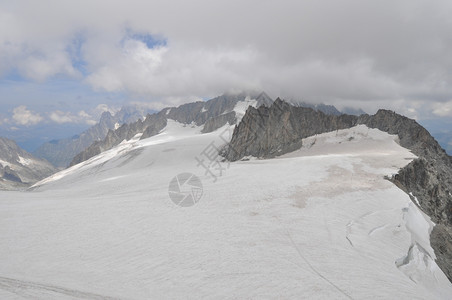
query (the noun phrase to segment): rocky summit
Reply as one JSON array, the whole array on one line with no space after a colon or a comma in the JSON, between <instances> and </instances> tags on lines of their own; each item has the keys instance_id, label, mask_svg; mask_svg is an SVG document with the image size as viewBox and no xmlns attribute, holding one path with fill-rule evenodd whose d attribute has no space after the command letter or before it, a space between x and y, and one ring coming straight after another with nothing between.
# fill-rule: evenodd
<instances>
[{"instance_id":1,"label":"rocky summit","mask_svg":"<svg viewBox=\"0 0 452 300\"><path fill-rule=\"evenodd\" d=\"M347 115L336 115L326 114L318 110L306 107L296 107L278 98L270 107L263 106L256 108L250 107L241 121L234 130L231 142L223 154L229 161L236 161L246 156L250 156L268 158L287 153L301 147L303 138L317 134L352 127L356 122L356 117Z\"/></svg>"}]
</instances>

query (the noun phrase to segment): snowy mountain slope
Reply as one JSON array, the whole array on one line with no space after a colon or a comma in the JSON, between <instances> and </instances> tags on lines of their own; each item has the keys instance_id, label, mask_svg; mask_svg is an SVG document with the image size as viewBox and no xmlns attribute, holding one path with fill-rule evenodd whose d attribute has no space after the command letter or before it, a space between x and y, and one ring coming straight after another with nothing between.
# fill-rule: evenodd
<instances>
[{"instance_id":1,"label":"snowy mountain slope","mask_svg":"<svg viewBox=\"0 0 452 300\"><path fill-rule=\"evenodd\" d=\"M220 147L233 129L226 126L212 133L200 134L201 127L183 125L170 120L166 128L158 135L142 140L138 137L38 183L31 193L4 192L0 200L0 296L39 299L91 298L96 299L202 298L365 299L369 298L402 299L447 299L452 293L452 286L434 262L434 256L428 242L428 232L433 224L422 214L405 193L382 177L396 173L416 156L398 145L395 136L362 126L319 135L306 139L301 149L274 159L224 162L221 174L213 168L209 169L216 178L207 173L198 162L211 147ZM195 206L183 208L173 204L168 193L169 184L176 175L189 171L199 177L203 185L203 195Z\"/></svg>"},{"instance_id":2,"label":"snowy mountain slope","mask_svg":"<svg viewBox=\"0 0 452 300\"><path fill-rule=\"evenodd\" d=\"M11 190L24 189L28 187L32 184L58 171L48 162L42 159L37 158L21 148L12 140L0 137L0 190Z\"/></svg>"}]
</instances>

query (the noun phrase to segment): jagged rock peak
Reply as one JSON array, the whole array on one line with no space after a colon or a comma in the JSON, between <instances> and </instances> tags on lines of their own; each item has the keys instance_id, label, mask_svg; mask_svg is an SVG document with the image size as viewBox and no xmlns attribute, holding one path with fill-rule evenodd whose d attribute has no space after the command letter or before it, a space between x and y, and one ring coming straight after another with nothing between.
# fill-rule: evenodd
<instances>
[{"instance_id":1,"label":"jagged rock peak","mask_svg":"<svg viewBox=\"0 0 452 300\"><path fill-rule=\"evenodd\" d=\"M101 114L100 121L101 122L112 119L113 118L112 114L108 111L105 111Z\"/></svg>"},{"instance_id":2,"label":"jagged rock peak","mask_svg":"<svg viewBox=\"0 0 452 300\"><path fill-rule=\"evenodd\" d=\"M347 128L351 127L356 124L357 117L346 115L334 116L336 115L328 115L310 108L293 106L278 97L270 107L262 106L257 108L249 107L241 122L235 128L231 141L221 154L231 161L235 161L247 156L264 157L272 157L289 152L301 147L303 138L324 132Z\"/></svg>"}]
</instances>

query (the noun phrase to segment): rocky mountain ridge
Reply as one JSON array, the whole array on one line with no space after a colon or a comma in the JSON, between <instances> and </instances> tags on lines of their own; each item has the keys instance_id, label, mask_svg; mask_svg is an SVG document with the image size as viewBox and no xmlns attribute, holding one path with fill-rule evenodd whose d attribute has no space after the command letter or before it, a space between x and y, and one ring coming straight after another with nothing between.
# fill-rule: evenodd
<instances>
[{"instance_id":1,"label":"rocky mountain ridge","mask_svg":"<svg viewBox=\"0 0 452 300\"><path fill-rule=\"evenodd\" d=\"M259 93L251 93L229 94L222 95L207 101L200 101L181 105L177 107L166 108L157 113L147 115L144 121L139 120L136 122L125 124L115 130L110 129L103 140L97 141L83 151L76 155L70 164L70 166L80 163L102 152L110 149L125 140L129 140L138 133L143 133L141 139L147 138L159 133L167 125L167 119L171 119L184 124L193 124L197 126L203 126L202 133L211 132L223 126L227 123L231 124L235 124L237 120L237 112L234 110L238 102L254 100L255 106L270 105L273 101L265 92Z\"/></svg>"},{"instance_id":2,"label":"rocky mountain ridge","mask_svg":"<svg viewBox=\"0 0 452 300\"><path fill-rule=\"evenodd\" d=\"M431 244L437 257L437 263L452 282L452 159L440 146L427 130L413 120L387 110L380 110L374 115L365 114L360 116L342 115L327 115L311 108L297 107L291 105L278 98L271 107L249 108L243 118L241 123L235 127L231 141L223 150L221 154L228 160L235 161L251 156L262 158L269 158L293 151L301 147L303 142L303 138L330 131L348 128L361 124L398 136L400 145L410 150L418 157L405 167L391 179L394 183L409 194L417 205L437 224L431 234Z\"/></svg>"},{"instance_id":3,"label":"rocky mountain ridge","mask_svg":"<svg viewBox=\"0 0 452 300\"><path fill-rule=\"evenodd\" d=\"M128 140L138 133L143 133L141 140L156 134L166 126L166 121L163 119L172 119L184 124L194 124L197 126L203 126L202 133L206 133L211 132L223 126L227 123L231 124L237 124L245 112L241 113L235 110L239 102L255 101L255 103L250 103L251 106L270 106L274 101L264 92L243 92L238 94L225 94L214 98L205 102L201 101L181 105L178 107L172 107L166 108L157 113L147 115L144 121L139 120L135 122L125 122L121 128L113 129L105 134L103 139L98 139L82 148L78 154L74 156L69 166L73 166L90 158L117 145L124 140ZM318 104L311 104L304 102L296 103L296 106L303 107L308 107L326 114L340 116L342 113L332 105ZM355 112L359 112L363 110L352 110Z\"/></svg>"},{"instance_id":4,"label":"rocky mountain ridge","mask_svg":"<svg viewBox=\"0 0 452 300\"><path fill-rule=\"evenodd\" d=\"M302 139L317 134L352 127L355 123L357 117L346 115L342 115L326 114L316 109L300 106L294 106L278 98L270 107L249 108L242 120L236 127L229 145L222 154L230 161L236 161L246 156L250 156L268 158L284 154L301 147L302 143Z\"/></svg>"}]
</instances>

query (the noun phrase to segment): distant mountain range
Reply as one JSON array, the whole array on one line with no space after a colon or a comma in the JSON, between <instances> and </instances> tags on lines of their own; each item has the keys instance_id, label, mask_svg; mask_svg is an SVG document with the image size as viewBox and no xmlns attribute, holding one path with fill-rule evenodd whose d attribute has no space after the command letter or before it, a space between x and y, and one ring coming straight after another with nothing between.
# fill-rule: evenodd
<instances>
[{"instance_id":1,"label":"distant mountain range","mask_svg":"<svg viewBox=\"0 0 452 300\"><path fill-rule=\"evenodd\" d=\"M34 183L53 174L58 170L55 167L45 160L37 158L19 147L15 142L9 139L0 137L0 190L11 190L24 189Z\"/></svg>"},{"instance_id":2,"label":"distant mountain range","mask_svg":"<svg viewBox=\"0 0 452 300\"><path fill-rule=\"evenodd\" d=\"M114 130L110 128L104 140L97 141L80 153L76 155L70 164L70 166L80 163L117 145L124 140L129 140L137 134L142 133L141 140L159 133L166 126L168 118L186 124L194 124L198 126L203 126L202 132L204 133L213 131L228 123L232 125L237 123L245 113L246 109L250 106L258 107L262 105L267 106L271 105L274 101L264 92L260 93L251 93L227 94L217 97L205 102L201 101L192 103L184 104L178 107L174 107L166 108L157 113L147 115L144 121L140 120L134 123L127 123Z\"/></svg>"},{"instance_id":3,"label":"distant mountain range","mask_svg":"<svg viewBox=\"0 0 452 300\"><path fill-rule=\"evenodd\" d=\"M45 143L32 153L23 154L22 157L33 157L34 161L40 161L44 169L36 169L32 176L26 176L23 171L19 177L7 164L3 164L1 174L7 178L17 180L8 180L7 188L24 187L61 169L77 164L113 147L125 140L129 140L137 134L142 133L141 140L159 133L166 126L168 118L182 123L203 126L202 133L211 132L226 124L238 124L249 107L271 106L274 101L264 92L246 92L237 94L225 94L209 100L185 104L178 107L168 107L157 113L150 114L150 111L142 107L125 106L120 111L113 115L109 112L104 112L98 123L80 134L69 138L54 140ZM346 108L340 111L333 105L307 103L290 101L291 105L298 107L309 108L327 115L337 117L345 114L358 116L366 113L360 109ZM452 151L452 135L442 132L435 135L442 147L448 151ZM8 140L9 149L4 152L12 155L26 152ZM19 161L15 158L11 160L4 159L9 164L14 165ZM43 160L50 162L55 168Z\"/></svg>"},{"instance_id":4,"label":"distant mountain range","mask_svg":"<svg viewBox=\"0 0 452 300\"><path fill-rule=\"evenodd\" d=\"M156 134L166 126L167 119L171 119L186 124L194 123L198 126L203 126L202 133L211 132L221 127L227 123L232 124L238 124L245 113L249 106L256 107L265 106L269 106L275 101L264 92L245 92L237 94L226 94L214 98L205 102L201 101L182 105L178 107L165 108L158 113L148 115L144 121L138 120L137 122L125 124L115 130L110 129L104 140L98 140L75 156L70 165L71 166L84 161L119 144L122 140L128 140L138 133L143 133L142 139L149 137ZM340 115L344 113L340 111L335 107L331 105L319 104L311 104L302 102L295 104L300 107L308 107L329 115ZM349 108L345 110L350 114L354 114L358 115L364 113L364 111Z\"/></svg>"},{"instance_id":5,"label":"distant mountain range","mask_svg":"<svg viewBox=\"0 0 452 300\"><path fill-rule=\"evenodd\" d=\"M113 115L108 111L103 113L98 123L80 134L72 137L58 140L53 140L45 143L33 152L34 156L47 160L55 166L59 168L63 168L67 167L74 157L77 154L81 152L96 141L103 140L106 136L109 130L118 128L121 124L135 122L139 119L143 119L150 110L140 107L125 106L120 111Z\"/></svg>"}]
</instances>

